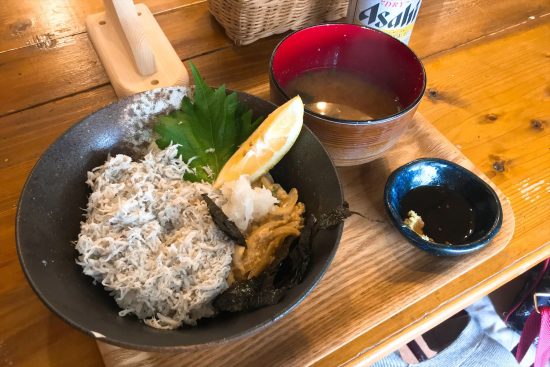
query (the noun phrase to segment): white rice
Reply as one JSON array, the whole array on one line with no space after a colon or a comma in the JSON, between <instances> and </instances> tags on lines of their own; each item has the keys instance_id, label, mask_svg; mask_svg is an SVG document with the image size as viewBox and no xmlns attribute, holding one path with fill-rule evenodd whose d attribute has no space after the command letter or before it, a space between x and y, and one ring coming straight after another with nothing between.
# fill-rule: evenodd
<instances>
[{"instance_id":1,"label":"white rice","mask_svg":"<svg viewBox=\"0 0 550 367\"><path fill-rule=\"evenodd\" d=\"M81 232L75 247L80 254L76 262L83 267L83 272L102 284L111 293L122 310L119 315L134 314L150 326L165 329L177 328L183 324L194 325L199 318L212 316L214 312L210 302L228 287L226 280L230 272L234 245L214 224L200 195L205 192L219 204L224 202L210 184L185 182L181 176L190 169L177 155L177 146L171 146L165 150L149 152L141 162L134 162L126 155L111 157L101 166L88 173L87 183L93 191L89 198L86 215L86 221L81 223Z\"/></svg>"}]
</instances>

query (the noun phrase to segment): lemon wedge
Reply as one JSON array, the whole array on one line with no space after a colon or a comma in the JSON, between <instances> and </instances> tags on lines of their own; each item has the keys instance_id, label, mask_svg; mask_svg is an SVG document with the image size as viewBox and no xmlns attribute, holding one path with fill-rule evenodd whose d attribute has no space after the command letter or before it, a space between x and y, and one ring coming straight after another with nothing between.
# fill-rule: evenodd
<instances>
[{"instance_id":1,"label":"lemon wedge","mask_svg":"<svg viewBox=\"0 0 550 367\"><path fill-rule=\"evenodd\" d=\"M242 175L248 175L251 182L255 180L267 172L277 164L290 149L297 139L301 130L303 123L304 106L300 97L296 96L272 112L238 149L225 164L219 174L213 186L219 188L224 182L228 182L236 180Z\"/></svg>"}]
</instances>

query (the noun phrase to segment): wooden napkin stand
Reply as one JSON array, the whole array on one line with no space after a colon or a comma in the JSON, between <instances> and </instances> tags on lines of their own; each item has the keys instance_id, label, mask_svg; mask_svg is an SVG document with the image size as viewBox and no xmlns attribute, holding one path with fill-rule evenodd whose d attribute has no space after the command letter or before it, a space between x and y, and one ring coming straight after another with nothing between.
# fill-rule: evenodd
<instances>
[{"instance_id":1,"label":"wooden napkin stand","mask_svg":"<svg viewBox=\"0 0 550 367\"><path fill-rule=\"evenodd\" d=\"M134 5L133 0L104 0L105 12L89 15L86 19L86 27L90 38L98 54L116 93L119 98L124 97L147 90L166 86L181 85L187 85L189 80L188 72L174 49L147 6L143 4Z\"/></svg>"}]
</instances>

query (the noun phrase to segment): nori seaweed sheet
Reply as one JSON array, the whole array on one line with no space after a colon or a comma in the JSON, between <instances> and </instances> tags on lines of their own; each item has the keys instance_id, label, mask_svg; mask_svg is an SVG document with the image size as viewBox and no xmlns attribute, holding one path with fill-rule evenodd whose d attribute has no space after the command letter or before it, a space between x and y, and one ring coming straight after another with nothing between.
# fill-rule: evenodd
<instances>
[{"instance_id":1,"label":"nori seaweed sheet","mask_svg":"<svg viewBox=\"0 0 550 367\"><path fill-rule=\"evenodd\" d=\"M311 213L308 217L299 237L291 242L286 255L279 260L279 264L274 281L276 287L288 289L293 287L302 281L306 273L310 263L312 250L312 237L317 231L317 220Z\"/></svg>"},{"instance_id":2,"label":"nori seaweed sheet","mask_svg":"<svg viewBox=\"0 0 550 367\"><path fill-rule=\"evenodd\" d=\"M229 238L233 240L238 244L242 246L246 247L246 241L244 236L237 227L234 222L231 221L219 206L206 194L202 194L203 200L206 202L208 210L214 222L221 231L226 234Z\"/></svg>"},{"instance_id":3,"label":"nori seaweed sheet","mask_svg":"<svg viewBox=\"0 0 550 367\"><path fill-rule=\"evenodd\" d=\"M260 277L256 277L248 280L235 282L225 291L216 298L213 303L214 307L219 311L234 312L251 310L278 303L284 295L286 289L281 289L273 288L267 279L266 275L262 274Z\"/></svg>"},{"instance_id":4,"label":"nori seaweed sheet","mask_svg":"<svg viewBox=\"0 0 550 367\"><path fill-rule=\"evenodd\" d=\"M265 306L276 304L283 298L287 290L300 283L305 278L311 259L313 238L319 231L333 228L353 214L360 214L349 210L349 204L344 202L343 207L334 209L320 215L318 220L312 213L306 218L306 222L298 238L287 238L276 252L274 261L260 276L247 280L234 282L231 286L214 300L213 305L219 311L233 312L253 310Z\"/></svg>"},{"instance_id":5,"label":"nori seaweed sheet","mask_svg":"<svg viewBox=\"0 0 550 367\"><path fill-rule=\"evenodd\" d=\"M349 204L345 200L341 208L336 208L331 210L326 213L321 214L318 221L317 230L329 229L335 227L349 217L354 214L364 217L363 215L357 212L349 210Z\"/></svg>"},{"instance_id":6,"label":"nori seaweed sheet","mask_svg":"<svg viewBox=\"0 0 550 367\"><path fill-rule=\"evenodd\" d=\"M287 290L302 281L307 271L311 257L311 248L312 236L316 228L317 219L311 214L307 219L299 237L295 238L290 237L286 239L276 251L274 261L257 277L242 281L235 282L214 300L213 305L219 311L234 312L251 310L278 303L284 296ZM241 237L242 235L235 224L229 220L225 214L207 195L203 194L204 199L216 225L232 239L235 234L235 229Z\"/></svg>"}]
</instances>

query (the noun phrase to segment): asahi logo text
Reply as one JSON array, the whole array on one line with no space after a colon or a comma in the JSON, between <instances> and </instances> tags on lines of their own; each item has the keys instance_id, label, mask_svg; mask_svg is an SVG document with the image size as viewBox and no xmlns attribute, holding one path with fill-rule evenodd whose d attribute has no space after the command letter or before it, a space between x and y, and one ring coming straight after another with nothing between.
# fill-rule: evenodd
<instances>
[{"instance_id":1,"label":"asahi logo text","mask_svg":"<svg viewBox=\"0 0 550 367\"><path fill-rule=\"evenodd\" d=\"M364 10L359 13L359 20L364 24L374 26L378 28L400 28L412 23L415 19L422 1L420 0L413 6L410 2L405 9L396 15L393 15L392 12L386 11L381 11L380 6L384 3L391 3L388 1L382 1L382 3L378 3ZM395 8L392 10L395 12Z\"/></svg>"}]
</instances>

